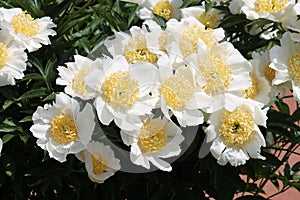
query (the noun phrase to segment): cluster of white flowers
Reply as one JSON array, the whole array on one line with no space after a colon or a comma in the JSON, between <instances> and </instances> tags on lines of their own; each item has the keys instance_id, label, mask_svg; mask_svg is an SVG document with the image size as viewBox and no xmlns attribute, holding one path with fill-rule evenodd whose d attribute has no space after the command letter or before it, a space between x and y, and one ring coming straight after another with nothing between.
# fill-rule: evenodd
<instances>
[{"instance_id":1,"label":"cluster of white flowers","mask_svg":"<svg viewBox=\"0 0 300 200\"><path fill-rule=\"evenodd\" d=\"M23 72L26 70L27 55L27 51L29 53L37 50L42 47L42 44L47 45L51 43L48 36L53 36L57 34L52 28L56 27L56 26L49 17L34 19L31 15L19 8L7 9L0 7L0 86L11 85L16 85L15 79L21 79L25 76Z\"/></svg>"},{"instance_id":2,"label":"cluster of white flowers","mask_svg":"<svg viewBox=\"0 0 300 200\"><path fill-rule=\"evenodd\" d=\"M95 130L95 121L106 127L114 123L121 129L120 134L124 144L130 146L130 160L135 164L149 169L151 163L161 170L172 171L172 166L163 159L180 155L181 151L180 145L184 140L184 134L180 127L197 126L204 123L208 124L205 130L211 153L222 166L228 163L234 166L244 165L249 158L265 159L260 153L261 147L266 145L265 139L258 126L266 126L268 108L275 100L277 95L286 87L291 85L296 99L300 100L300 65L300 47L297 42L299 34L286 33L281 40L281 46L274 46L270 51L253 53L253 59L248 61L231 43L225 40L224 30L218 27L223 15L219 10L213 8L205 12L205 5L180 9L182 0L126 0L139 4L142 9L137 13L140 18L145 20L142 27L132 26L128 32L115 32L114 39L107 39L104 44L110 54L94 60L78 55L74 56L74 61L58 68L59 76L55 83L65 86L64 93L57 94L55 103L38 108L33 117L34 124L31 129L34 136L38 138L37 144L48 151L50 156L61 162L65 162L67 154L74 154L85 163L90 179L100 183L120 169L120 164L111 148L98 141L92 141L92 135ZM231 2L230 7L232 12L242 11L250 19L265 18L289 24L289 28L295 31L300 30L300 23L296 20L299 9L294 1L284 1L242 0ZM167 20L166 28L162 29L152 18L154 14L159 15ZM283 9L294 9L295 16ZM81 109L78 101L84 102L85 106ZM94 119L94 108L98 119ZM92 105L86 101L93 101Z\"/></svg>"}]
</instances>

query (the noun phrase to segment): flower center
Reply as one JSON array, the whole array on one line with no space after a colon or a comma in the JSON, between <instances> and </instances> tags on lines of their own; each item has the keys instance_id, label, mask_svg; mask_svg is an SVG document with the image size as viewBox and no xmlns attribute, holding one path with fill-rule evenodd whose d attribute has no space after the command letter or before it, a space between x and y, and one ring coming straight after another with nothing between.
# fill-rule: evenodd
<instances>
[{"instance_id":1,"label":"flower center","mask_svg":"<svg viewBox=\"0 0 300 200\"><path fill-rule=\"evenodd\" d=\"M287 0L256 0L255 3L255 9L258 13L262 13L266 12L272 14L277 12L283 9L287 6Z\"/></svg>"},{"instance_id":2,"label":"flower center","mask_svg":"<svg viewBox=\"0 0 300 200\"><path fill-rule=\"evenodd\" d=\"M63 114L61 114L57 116L52 120L51 125L50 134L53 139L58 142L61 143L67 144L73 141L75 141L78 136L78 132L74 118L69 114L65 115Z\"/></svg>"},{"instance_id":3,"label":"flower center","mask_svg":"<svg viewBox=\"0 0 300 200\"><path fill-rule=\"evenodd\" d=\"M8 50L6 45L1 42L0 43L0 69L4 67L8 59Z\"/></svg>"},{"instance_id":4,"label":"flower center","mask_svg":"<svg viewBox=\"0 0 300 200\"><path fill-rule=\"evenodd\" d=\"M173 8L171 4L170 4L168 0L161 0L159 1L155 4L155 5L153 9L153 13L164 18L165 20L169 20L173 15Z\"/></svg>"},{"instance_id":5,"label":"flower center","mask_svg":"<svg viewBox=\"0 0 300 200\"><path fill-rule=\"evenodd\" d=\"M158 59L157 55L151 52L147 47L146 40L144 36L133 36L129 41L126 47L125 48L125 57L129 63L133 64L134 63L139 61L144 62L156 63Z\"/></svg>"},{"instance_id":6,"label":"flower center","mask_svg":"<svg viewBox=\"0 0 300 200\"><path fill-rule=\"evenodd\" d=\"M232 112L226 111L224 116L224 120L220 128L220 135L221 137L228 146L236 146L240 147L245 145L249 140L253 138L254 134L254 122L252 118L251 112L248 110L243 110L238 108Z\"/></svg>"},{"instance_id":7,"label":"flower center","mask_svg":"<svg viewBox=\"0 0 300 200\"><path fill-rule=\"evenodd\" d=\"M179 75L175 75L173 76L165 79L160 87L160 92L163 96L167 106L169 106L176 110L180 109L188 103L192 97L194 88L192 84L185 78Z\"/></svg>"},{"instance_id":8,"label":"flower center","mask_svg":"<svg viewBox=\"0 0 300 200\"><path fill-rule=\"evenodd\" d=\"M205 25L205 27L213 29L217 27L218 27L219 23L219 18L220 18L217 14L207 13L205 12L203 13L196 18L201 22L201 23Z\"/></svg>"},{"instance_id":9,"label":"flower center","mask_svg":"<svg viewBox=\"0 0 300 200\"><path fill-rule=\"evenodd\" d=\"M272 83L272 82L275 77L275 70L273 69L268 65L267 65L264 70L264 74L265 76L268 80L269 81Z\"/></svg>"},{"instance_id":10,"label":"flower center","mask_svg":"<svg viewBox=\"0 0 300 200\"><path fill-rule=\"evenodd\" d=\"M180 41L180 48L183 55L185 57L193 53L196 53L198 48L198 40L201 39L207 46L209 49L216 41L216 39L213 34L213 30L211 29L205 29L195 25L188 29L184 31L183 32Z\"/></svg>"},{"instance_id":11,"label":"flower center","mask_svg":"<svg viewBox=\"0 0 300 200\"><path fill-rule=\"evenodd\" d=\"M201 66L200 69L202 75L206 82L206 84L203 88L203 89L207 94L211 95L215 95L220 93L228 89L231 83L232 79L232 70L231 68L224 59L213 56L211 56L212 61L216 65L208 67L206 66Z\"/></svg>"},{"instance_id":12,"label":"flower center","mask_svg":"<svg viewBox=\"0 0 300 200\"><path fill-rule=\"evenodd\" d=\"M252 84L249 88L243 91L245 93L246 97L246 98L250 98L252 99L256 97L258 95L259 91L259 87L258 80L253 76L251 76Z\"/></svg>"},{"instance_id":13,"label":"flower center","mask_svg":"<svg viewBox=\"0 0 300 200\"><path fill-rule=\"evenodd\" d=\"M40 27L40 26L37 20L35 20L28 14L24 12L18 14L13 16L11 23L13 25L15 33L19 33L20 32L24 34L29 37L31 37L37 35L39 31Z\"/></svg>"},{"instance_id":14,"label":"flower center","mask_svg":"<svg viewBox=\"0 0 300 200\"><path fill-rule=\"evenodd\" d=\"M138 85L138 81L133 79L131 79L129 72L130 71L119 71L114 73L107 78L106 78L102 86L102 90L106 99L106 102L112 106L116 109L120 108L121 109L129 109L138 99L139 90Z\"/></svg>"},{"instance_id":15,"label":"flower center","mask_svg":"<svg viewBox=\"0 0 300 200\"><path fill-rule=\"evenodd\" d=\"M152 153L157 152L167 145L167 136L166 131L163 124L158 122L151 121L147 121L149 122L144 123L141 129L138 140L139 147L141 148L142 152L147 153Z\"/></svg>"},{"instance_id":16,"label":"flower center","mask_svg":"<svg viewBox=\"0 0 300 200\"><path fill-rule=\"evenodd\" d=\"M93 173L97 175L101 174L106 170L107 166L107 162L106 160L101 154L97 153L93 153L92 155L92 159Z\"/></svg>"},{"instance_id":17,"label":"flower center","mask_svg":"<svg viewBox=\"0 0 300 200\"><path fill-rule=\"evenodd\" d=\"M74 75L74 78L72 82L72 88L76 93L80 95L86 94L90 93L86 90L86 84L84 80L86 76L91 70L91 68L87 68L85 69L84 69L78 72Z\"/></svg>"},{"instance_id":18,"label":"flower center","mask_svg":"<svg viewBox=\"0 0 300 200\"><path fill-rule=\"evenodd\" d=\"M297 85L300 84L300 53L298 53L290 57L288 61L289 63L288 71L291 78Z\"/></svg>"}]
</instances>

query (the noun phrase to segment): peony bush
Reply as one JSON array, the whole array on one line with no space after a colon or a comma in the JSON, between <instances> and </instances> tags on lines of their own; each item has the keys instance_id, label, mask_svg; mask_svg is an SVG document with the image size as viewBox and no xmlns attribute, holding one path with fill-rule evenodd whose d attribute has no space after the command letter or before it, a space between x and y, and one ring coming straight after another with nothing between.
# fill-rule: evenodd
<instances>
[{"instance_id":1,"label":"peony bush","mask_svg":"<svg viewBox=\"0 0 300 200\"><path fill-rule=\"evenodd\" d=\"M114 1L104 0L38 0L34 1L0 0L0 168L0 192L3 199L187 199L269 199L292 188L300 191L300 162L290 165L290 155L299 155L299 125L300 115L298 107L300 96L300 36L300 3L294 0L277 1L259 0L119 0ZM272 194L266 193L265 188L266 183L272 183L278 191ZM296 109L289 108L296 103Z\"/></svg>"}]
</instances>

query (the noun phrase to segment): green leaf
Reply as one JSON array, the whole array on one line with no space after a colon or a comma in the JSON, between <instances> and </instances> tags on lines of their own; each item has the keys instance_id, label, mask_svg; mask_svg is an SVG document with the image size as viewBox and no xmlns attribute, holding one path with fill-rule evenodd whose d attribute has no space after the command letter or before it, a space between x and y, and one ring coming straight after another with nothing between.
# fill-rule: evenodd
<instances>
[{"instance_id":1,"label":"green leaf","mask_svg":"<svg viewBox=\"0 0 300 200\"><path fill-rule=\"evenodd\" d=\"M50 94L42 100L43 102L48 101L53 101L55 99L56 95L56 93L52 93Z\"/></svg>"},{"instance_id":2,"label":"green leaf","mask_svg":"<svg viewBox=\"0 0 300 200\"><path fill-rule=\"evenodd\" d=\"M32 116L27 116L25 117L18 122L22 123L27 122L31 122L32 120Z\"/></svg>"},{"instance_id":3,"label":"green leaf","mask_svg":"<svg viewBox=\"0 0 300 200\"><path fill-rule=\"evenodd\" d=\"M3 143L7 143L8 142L17 135L15 134L5 134L2 139Z\"/></svg>"},{"instance_id":4,"label":"green leaf","mask_svg":"<svg viewBox=\"0 0 300 200\"><path fill-rule=\"evenodd\" d=\"M5 124L0 124L0 132L4 132L4 133L16 131L17 129L17 127L15 126L13 126Z\"/></svg>"},{"instance_id":5,"label":"green leaf","mask_svg":"<svg viewBox=\"0 0 300 200\"><path fill-rule=\"evenodd\" d=\"M14 103L16 102L11 100L6 100L3 105L1 111L3 111L7 109L9 107Z\"/></svg>"},{"instance_id":6,"label":"green leaf","mask_svg":"<svg viewBox=\"0 0 300 200\"><path fill-rule=\"evenodd\" d=\"M281 100L277 101L275 103L280 112L285 114L290 115L290 111L289 107L286 103Z\"/></svg>"},{"instance_id":7,"label":"green leaf","mask_svg":"<svg viewBox=\"0 0 300 200\"><path fill-rule=\"evenodd\" d=\"M38 68L38 70L42 76L45 76L45 73L41 63L39 59L31 54L28 55L30 55L29 58L29 63L33 64L31 65L34 66L37 70Z\"/></svg>"},{"instance_id":8,"label":"green leaf","mask_svg":"<svg viewBox=\"0 0 300 200\"><path fill-rule=\"evenodd\" d=\"M41 74L35 73L29 73L31 74L26 74L22 80L20 81L35 80L43 80L43 76L39 75Z\"/></svg>"},{"instance_id":9,"label":"green leaf","mask_svg":"<svg viewBox=\"0 0 300 200\"><path fill-rule=\"evenodd\" d=\"M287 163L286 162L284 169L284 176L289 179L291 179L292 178L291 173L291 169L289 164Z\"/></svg>"},{"instance_id":10,"label":"green leaf","mask_svg":"<svg viewBox=\"0 0 300 200\"><path fill-rule=\"evenodd\" d=\"M38 88L40 89L36 89L26 92L17 99L18 101L26 99L33 98L42 97L48 95L47 90L46 88Z\"/></svg>"},{"instance_id":11,"label":"green leaf","mask_svg":"<svg viewBox=\"0 0 300 200\"><path fill-rule=\"evenodd\" d=\"M299 161L293 165L292 170L292 171L297 172L299 172L300 170L300 161Z\"/></svg>"}]
</instances>

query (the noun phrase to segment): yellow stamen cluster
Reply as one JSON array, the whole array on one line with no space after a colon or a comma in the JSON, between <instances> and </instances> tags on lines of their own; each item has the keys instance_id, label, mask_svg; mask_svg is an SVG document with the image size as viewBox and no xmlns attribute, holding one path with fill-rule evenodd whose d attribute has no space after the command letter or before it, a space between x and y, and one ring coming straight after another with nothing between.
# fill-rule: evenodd
<instances>
[{"instance_id":1,"label":"yellow stamen cluster","mask_svg":"<svg viewBox=\"0 0 300 200\"><path fill-rule=\"evenodd\" d=\"M179 75L174 75L164 80L160 88L160 94L163 95L165 101L167 106L169 106L176 110L180 109L188 103L192 97L193 93L194 87L186 78Z\"/></svg>"},{"instance_id":2,"label":"yellow stamen cluster","mask_svg":"<svg viewBox=\"0 0 300 200\"><path fill-rule=\"evenodd\" d=\"M299 83L300 85L300 53L296 53L296 54L290 57L288 61L289 62L288 71L291 78L294 82L294 83L298 85Z\"/></svg>"},{"instance_id":3,"label":"yellow stamen cluster","mask_svg":"<svg viewBox=\"0 0 300 200\"><path fill-rule=\"evenodd\" d=\"M84 80L86 76L91 70L91 68L88 68L81 70L74 75L74 78L72 82L72 88L76 93L80 95L86 94L90 93L86 90L86 84Z\"/></svg>"},{"instance_id":4,"label":"yellow stamen cluster","mask_svg":"<svg viewBox=\"0 0 300 200\"><path fill-rule=\"evenodd\" d=\"M201 39L208 47L209 49L215 42L216 44L216 39L214 35L213 34L213 30L211 29L205 29L201 27L195 25L184 31L183 32L180 41L180 48L183 55L185 57L193 53L196 53L198 48L198 40Z\"/></svg>"},{"instance_id":5,"label":"yellow stamen cluster","mask_svg":"<svg viewBox=\"0 0 300 200\"><path fill-rule=\"evenodd\" d=\"M152 153L157 152L167 145L167 136L166 131L164 127L164 124L150 120L149 122L144 123L140 131L138 140L138 144L142 151L142 152L147 153Z\"/></svg>"},{"instance_id":6,"label":"yellow stamen cluster","mask_svg":"<svg viewBox=\"0 0 300 200\"><path fill-rule=\"evenodd\" d=\"M277 12L283 9L287 6L287 0L256 0L255 3L255 10L259 13L264 13L264 12L272 14Z\"/></svg>"},{"instance_id":7,"label":"yellow stamen cluster","mask_svg":"<svg viewBox=\"0 0 300 200\"><path fill-rule=\"evenodd\" d=\"M24 34L29 37L31 37L37 35L39 31L40 27L40 26L37 20L35 20L28 14L24 12L21 12L20 14L14 15L11 21L11 23L13 26L15 33L19 33L20 32Z\"/></svg>"},{"instance_id":8,"label":"yellow stamen cluster","mask_svg":"<svg viewBox=\"0 0 300 200\"><path fill-rule=\"evenodd\" d=\"M247 142L254 137L254 127L255 125L253 120L251 111L244 109L237 108L237 109L232 112L226 111L225 112L224 116L224 120L219 130L221 138L222 138L227 146L234 147L240 147L244 146Z\"/></svg>"},{"instance_id":9,"label":"yellow stamen cluster","mask_svg":"<svg viewBox=\"0 0 300 200\"><path fill-rule=\"evenodd\" d=\"M139 93L140 92L138 86L138 81L131 78L129 72L130 71L117 71L119 72L115 72L105 79L105 80L102 86L102 90L104 94L107 103L114 107L116 109L127 109L131 108L134 103L137 102Z\"/></svg>"},{"instance_id":10,"label":"yellow stamen cluster","mask_svg":"<svg viewBox=\"0 0 300 200\"><path fill-rule=\"evenodd\" d=\"M63 114L61 114L52 119L50 133L51 137L56 141L60 143L67 144L76 140L78 136L78 132L74 118L69 114L65 115Z\"/></svg>"},{"instance_id":11,"label":"yellow stamen cluster","mask_svg":"<svg viewBox=\"0 0 300 200\"><path fill-rule=\"evenodd\" d=\"M0 69L4 67L7 62L8 58L8 50L6 45L1 42L0 43Z\"/></svg>"},{"instance_id":12,"label":"yellow stamen cluster","mask_svg":"<svg viewBox=\"0 0 300 200\"><path fill-rule=\"evenodd\" d=\"M256 97L258 95L259 91L259 86L257 78L256 78L253 76L251 76L252 84L248 89L244 90L244 92L246 96L246 98L250 98L252 99Z\"/></svg>"},{"instance_id":13,"label":"yellow stamen cluster","mask_svg":"<svg viewBox=\"0 0 300 200\"><path fill-rule=\"evenodd\" d=\"M218 27L218 26L220 22L219 19L220 21L220 16L216 13L211 13L213 12L209 13L205 12L203 13L197 17L197 18L201 23L205 25L205 27L213 29Z\"/></svg>"},{"instance_id":14,"label":"yellow stamen cluster","mask_svg":"<svg viewBox=\"0 0 300 200\"><path fill-rule=\"evenodd\" d=\"M215 66L201 66L200 68L201 74L205 80L206 84L203 88L203 89L207 94L212 95L216 95L222 92L223 92L229 88L232 80L232 69L224 59L217 57L211 56L211 60L213 61L214 65Z\"/></svg>"},{"instance_id":15,"label":"yellow stamen cluster","mask_svg":"<svg viewBox=\"0 0 300 200\"><path fill-rule=\"evenodd\" d=\"M173 8L169 1L167 0L162 0L158 1L155 5L153 9L153 13L164 18L164 19L169 20L171 17L172 19L173 13Z\"/></svg>"},{"instance_id":16,"label":"yellow stamen cluster","mask_svg":"<svg viewBox=\"0 0 300 200\"><path fill-rule=\"evenodd\" d=\"M93 173L97 175L102 174L107 168L107 163L106 159L100 154L98 153L93 153L92 155L92 159Z\"/></svg>"},{"instance_id":17,"label":"yellow stamen cluster","mask_svg":"<svg viewBox=\"0 0 300 200\"><path fill-rule=\"evenodd\" d=\"M264 70L264 74L266 78L267 78L270 83L272 83L272 82L275 77L275 70L273 69L268 65L267 65Z\"/></svg>"},{"instance_id":18,"label":"yellow stamen cluster","mask_svg":"<svg viewBox=\"0 0 300 200\"><path fill-rule=\"evenodd\" d=\"M145 37L143 36L138 35L133 37L129 40L129 41L125 49L124 55L128 62L132 64L139 61L141 62L145 62L156 63L158 59L157 55L153 53L149 50L147 46Z\"/></svg>"}]
</instances>

